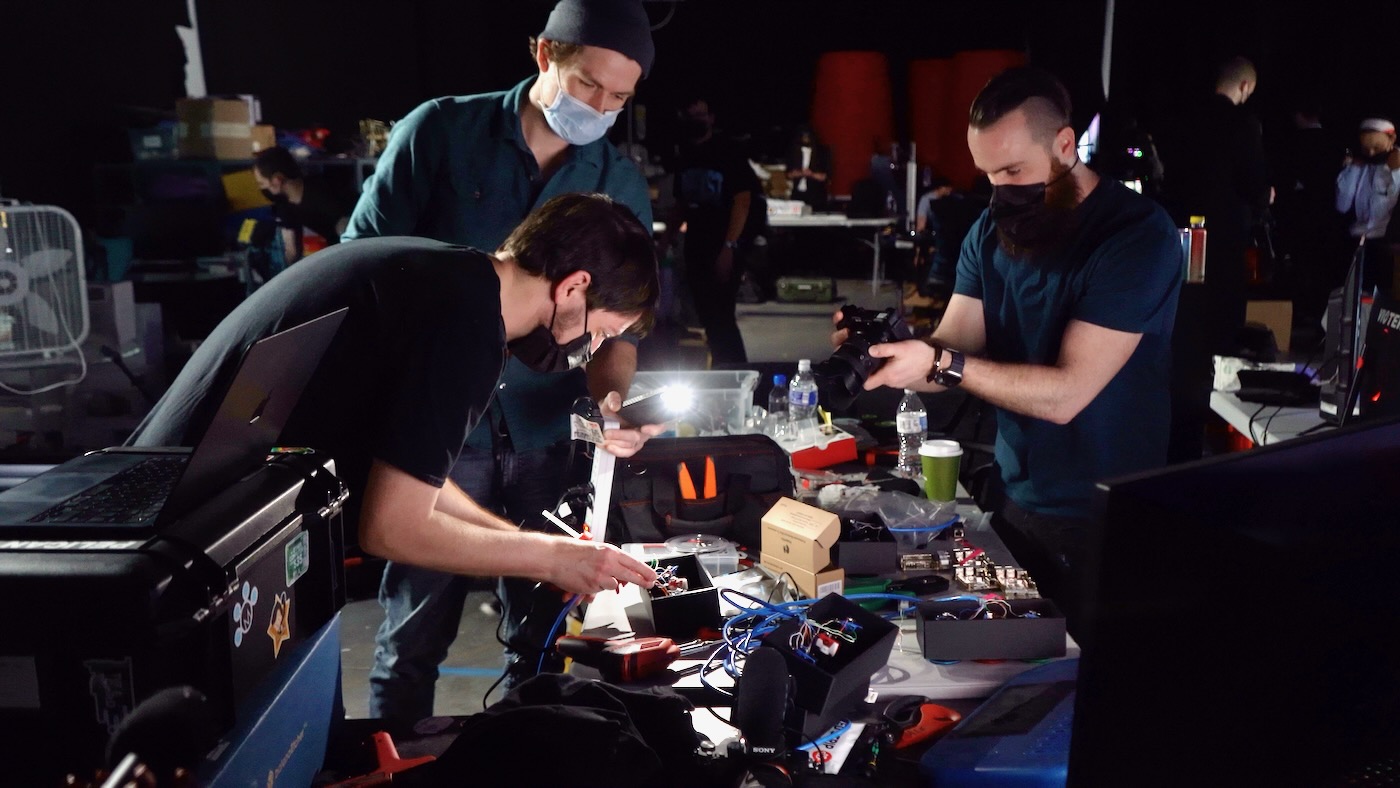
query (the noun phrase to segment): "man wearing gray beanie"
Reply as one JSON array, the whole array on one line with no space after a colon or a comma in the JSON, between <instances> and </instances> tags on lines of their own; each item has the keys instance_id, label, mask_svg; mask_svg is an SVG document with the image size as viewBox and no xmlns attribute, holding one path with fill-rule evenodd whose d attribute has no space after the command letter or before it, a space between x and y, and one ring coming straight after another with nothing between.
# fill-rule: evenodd
<instances>
[{"instance_id":1,"label":"man wearing gray beanie","mask_svg":"<svg viewBox=\"0 0 1400 788\"><path fill-rule=\"evenodd\" d=\"M604 138L654 59L649 19L639 0L560 0L529 47L538 72L506 92L439 98L424 103L395 125L341 240L390 235L414 235L494 251L532 208L563 192L601 192L628 206L648 228L653 221L648 186L633 163ZM491 407L469 438L450 478L474 500L528 529L556 532L542 519L541 510L553 510L569 483L570 409L576 398L591 393L608 410L619 406L636 370L636 339L625 336L605 342L583 370L572 369L545 329L539 341L514 347ZM438 668L457 632L471 579L389 562L379 594L387 616L378 632L375 664L370 674L370 715L409 724L431 715ZM562 608L562 599L532 592L533 583L515 579L500 580L505 636L515 653L511 683L534 674L548 625ZM655 429L626 429L635 451ZM527 614L530 625L544 621L545 630L520 632Z\"/></svg>"}]
</instances>

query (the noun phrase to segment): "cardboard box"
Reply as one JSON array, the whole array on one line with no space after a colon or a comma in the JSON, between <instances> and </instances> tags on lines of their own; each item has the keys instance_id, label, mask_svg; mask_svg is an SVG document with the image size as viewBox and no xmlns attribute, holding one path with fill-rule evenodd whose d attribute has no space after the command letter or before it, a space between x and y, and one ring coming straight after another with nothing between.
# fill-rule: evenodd
<instances>
[{"instance_id":1,"label":"cardboard box","mask_svg":"<svg viewBox=\"0 0 1400 788\"><path fill-rule=\"evenodd\" d=\"M840 518L837 514L788 498L780 498L761 519L761 554L765 559L771 556L799 569L817 571L825 569L831 563L830 550L840 536Z\"/></svg>"},{"instance_id":2,"label":"cardboard box","mask_svg":"<svg viewBox=\"0 0 1400 788\"><path fill-rule=\"evenodd\" d=\"M939 614L966 615L969 608L975 608L978 603L965 600L934 602L920 602L917 606L917 632L923 656L930 660L1023 659L1062 657L1066 652L1066 634L1065 619L1049 599L1005 600L1017 617L986 619L938 619ZM1034 613L1036 617L1026 618L1025 613Z\"/></svg>"},{"instance_id":3,"label":"cardboard box","mask_svg":"<svg viewBox=\"0 0 1400 788\"><path fill-rule=\"evenodd\" d=\"M1247 302L1245 322L1258 322L1268 327L1273 334L1279 351L1288 352L1290 348L1292 317L1292 302L1287 300L1253 300Z\"/></svg>"},{"instance_id":4,"label":"cardboard box","mask_svg":"<svg viewBox=\"0 0 1400 788\"><path fill-rule=\"evenodd\" d=\"M777 574L790 576L797 587L806 598L818 599L828 594L839 594L844 591L845 577L845 569L831 565L817 570L802 568L784 561L777 557L771 557L765 553L760 562L764 567Z\"/></svg>"},{"instance_id":5,"label":"cardboard box","mask_svg":"<svg viewBox=\"0 0 1400 788\"><path fill-rule=\"evenodd\" d=\"M176 106L178 120L177 147L181 158L211 158L225 160L249 159L253 152L253 123L249 105L246 101L234 99L180 99Z\"/></svg>"},{"instance_id":6,"label":"cardboard box","mask_svg":"<svg viewBox=\"0 0 1400 788\"><path fill-rule=\"evenodd\" d=\"M250 135L251 139L251 149L254 154L270 148L275 147L277 143L275 127L267 124L256 124L251 127Z\"/></svg>"}]
</instances>

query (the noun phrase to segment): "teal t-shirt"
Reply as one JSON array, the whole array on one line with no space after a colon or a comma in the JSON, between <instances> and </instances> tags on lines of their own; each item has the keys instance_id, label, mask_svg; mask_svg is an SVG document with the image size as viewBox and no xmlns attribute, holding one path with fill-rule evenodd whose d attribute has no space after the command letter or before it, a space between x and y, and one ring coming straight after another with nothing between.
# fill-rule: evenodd
<instances>
[{"instance_id":1,"label":"teal t-shirt","mask_svg":"<svg viewBox=\"0 0 1400 788\"><path fill-rule=\"evenodd\" d=\"M1101 479L1164 465L1170 428L1170 344L1183 266L1178 233L1165 211L1156 203L1105 177L1076 210L1076 229L1058 251L1026 259L1013 258L1001 248L993 223L985 211L964 239L954 292L981 300L986 328L986 358L1000 362L1051 365L1057 361L1066 327L1072 319L1143 336L1133 354L1100 394L1065 426L998 408L996 455L1008 496L1023 509L1042 514L1089 518L1094 485Z\"/></svg>"},{"instance_id":2,"label":"teal t-shirt","mask_svg":"<svg viewBox=\"0 0 1400 788\"><path fill-rule=\"evenodd\" d=\"M567 161L546 181L524 140L518 114L534 78L530 78L506 92L434 99L421 105L394 126L372 177L367 180L342 240L385 235L416 235L493 252L531 210L561 193L601 192L630 207L648 230L653 224L648 187L636 166L605 139L570 149ZM521 450L546 446L569 436L568 410L576 398L587 393L583 371L539 374L513 359L509 361L497 387L496 412L504 421L514 448ZM472 432L467 445L489 449L492 418L486 419Z\"/></svg>"}]
</instances>

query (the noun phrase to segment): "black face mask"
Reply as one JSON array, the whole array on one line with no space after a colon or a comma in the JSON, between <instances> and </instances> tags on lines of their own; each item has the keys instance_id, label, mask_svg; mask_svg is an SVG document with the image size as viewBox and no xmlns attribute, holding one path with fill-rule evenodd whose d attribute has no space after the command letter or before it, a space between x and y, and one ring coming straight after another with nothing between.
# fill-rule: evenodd
<instances>
[{"instance_id":1,"label":"black face mask","mask_svg":"<svg viewBox=\"0 0 1400 788\"><path fill-rule=\"evenodd\" d=\"M1368 156L1363 154L1359 160L1364 164L1381 164L1386 163L1390 155L1390 151L1382 151Z\"/></svg>"},{"instance_id":2,"label":"black face mask","mask_svg":"<svg viewBox=\"0 0 1400 788\"><path fill-rule=\"evenodd\" d=\"M1064 229L1064 212L1049 205L1045 200L1048 186L1067 176L1078 163L1077 158L1075 164L1048 183L994 186L989 208L989 214L1001 236L1008 242L1016 247L1027 249L1042 247L1060 236Z\"/></svg>"},{"instance_id":3,"label":"black face mask","mask_svg":"<svg viewBox=\"0 0 1400 788\"><path fill-rule=\"evenodd\" d=\"M266 188L260 189L260 193L270 202L275 204L288 201L285 194L275 194Z\"/></svg>"},{"instance_id":4,"label":"black face mask","mask_svg":"<svg viewBox=\"0 0 1400 788\"><path fill-rule=\"evenodd\" d=\"M562 372L581 366L591 358L592 337L587 331L587 313L585 312L584 334L562 347L552 334L553 314L548 327L538 327L525 336L508 342L507 346L512 355L532 370L545 373Z\"/></svg>"}]
</instances>

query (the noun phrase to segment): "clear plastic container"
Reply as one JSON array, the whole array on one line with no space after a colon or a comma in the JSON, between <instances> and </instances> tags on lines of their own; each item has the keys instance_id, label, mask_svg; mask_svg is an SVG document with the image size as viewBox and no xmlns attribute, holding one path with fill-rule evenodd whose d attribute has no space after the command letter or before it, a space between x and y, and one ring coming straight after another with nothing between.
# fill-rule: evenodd
<instances>
[{"instance_id":1,"label":"clear plastic container","mask_svg":"<svg viewBox=\"0 0 1400 788\"><path fill-rule=\"evenodd\" d=\"M689 413L677 419L677 434L704 436L747 433L754 430L750 426L754 395L760 373L749 370L696 370L692 371L649 371L636 373L628 396L634 396L667 387L686 386L693 391L692 407Z\"/></svg>"}]
</instances>

